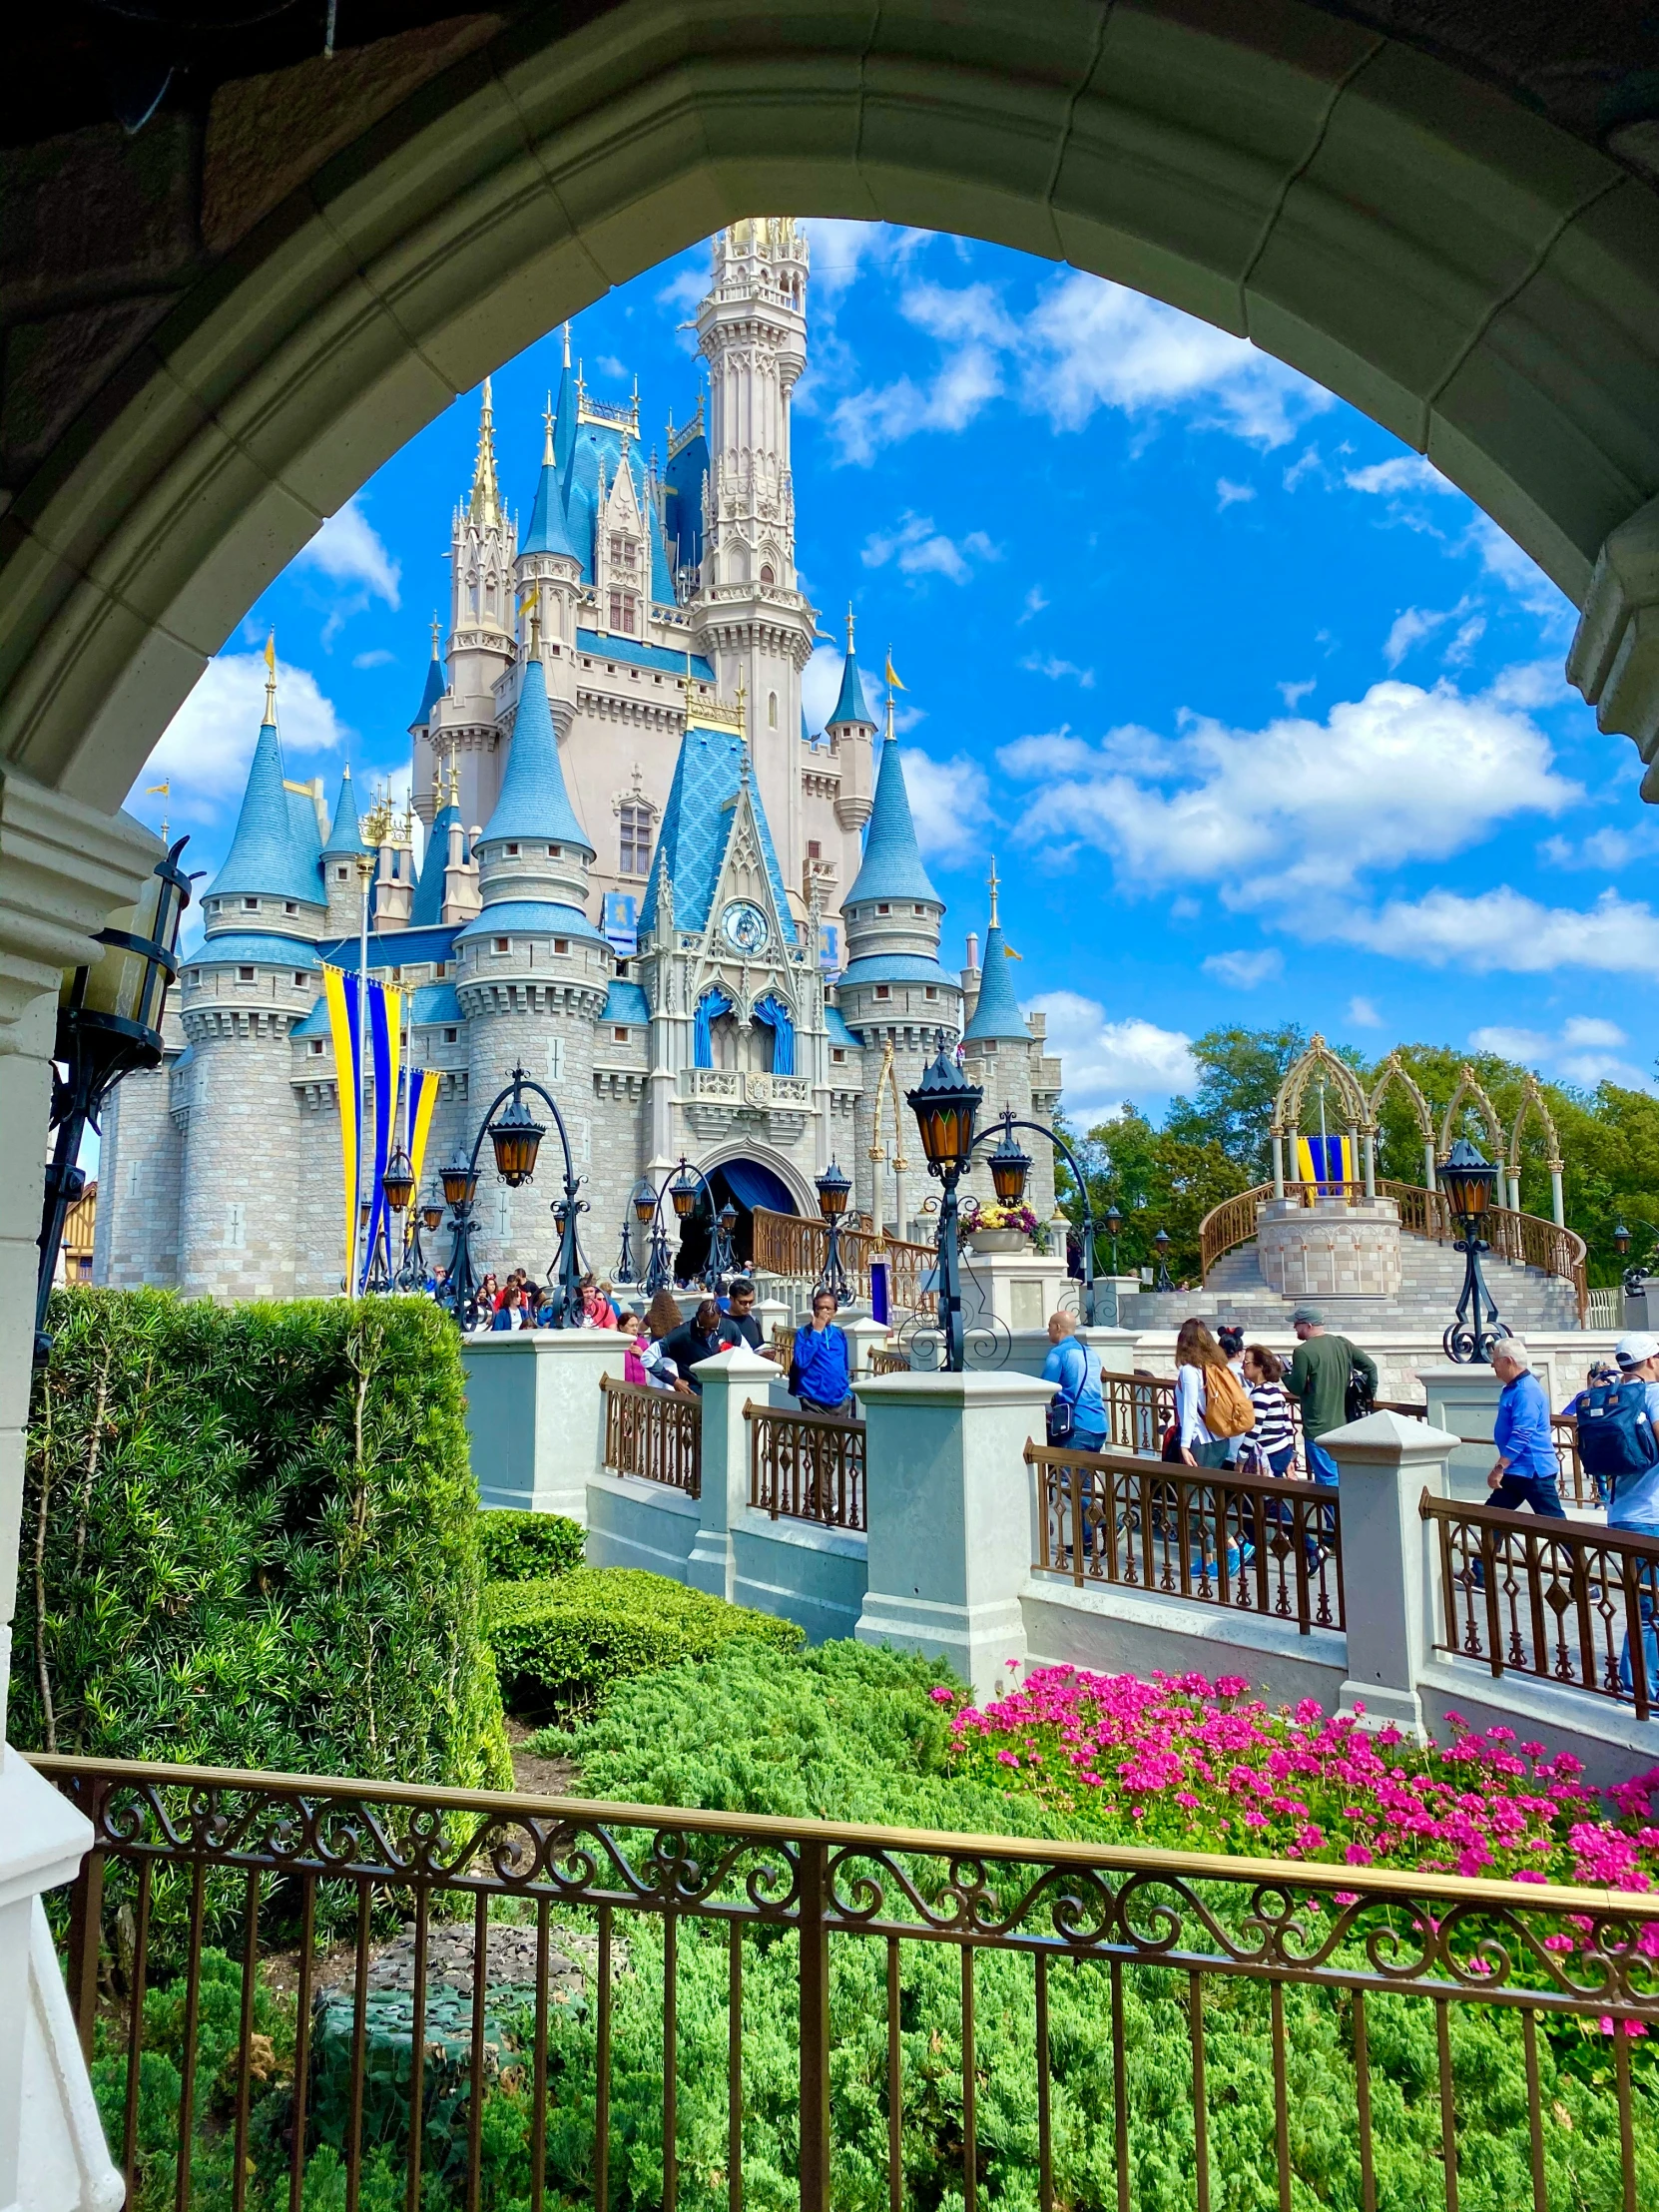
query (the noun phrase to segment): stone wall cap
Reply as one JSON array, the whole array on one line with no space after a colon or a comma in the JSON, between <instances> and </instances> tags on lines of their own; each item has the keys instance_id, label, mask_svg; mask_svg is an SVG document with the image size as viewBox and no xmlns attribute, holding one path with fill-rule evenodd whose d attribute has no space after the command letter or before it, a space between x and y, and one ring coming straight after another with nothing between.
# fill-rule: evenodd
<instances>
[{"instance_id":1,"label":"stone wall cap","mask_svg":"<svg viewBox=\"0 0 1659 2212\"><path fill-rule=\"evenodd\" d=\"M778 1380L783 1372L776 1362L770 1361L743 1344L736 1344L697 1364L696 1373L702 1379L714 1376L734 1376L750 1379L761 1377Z\"/></svg>"},{"instance_id":2,"label":"stone wall cap","mask_svg":"<svg viewBox=\"0 0 1659 2212\"><path fill-rule=\"evenodd\" d=\"M1438 1457L1459 1445L1461 1438L1426 1421L1382 1409L1321 1436L1318 1440L1326 1450L1338 1450L1357 1460Z\"/></svg>"},{"instance_id":3,"label":"stone wall cap","mask_svg":"<svg viewBox=\"0 0 1659 2212\"><path fill-rule=\"evenodd\" d=\"M1045 1404L1055 1394L1057 1384L1022 1375L971 1371L961 1374L915 1372L874 1377L856 1383L856 1393L861 1400L928 1401L944 1404Z\"/></svg>"}]
</instances>

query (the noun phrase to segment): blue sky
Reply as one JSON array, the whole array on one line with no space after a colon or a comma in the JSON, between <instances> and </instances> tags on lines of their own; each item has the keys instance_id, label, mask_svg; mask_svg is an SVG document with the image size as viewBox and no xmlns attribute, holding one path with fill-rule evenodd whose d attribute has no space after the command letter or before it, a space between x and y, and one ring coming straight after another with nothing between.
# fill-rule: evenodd
<instances>
[{"instance_id":1,"label":"blue sky","mask_svg":"<svg viewBox=\"0 0 1659 2212\"><path fill-rule=\"evenodd\" d=\"M1067 1109L1087 1122L1127 1098L1155 1112L1191 1079L1187 1040L1216 1023L1296 1020L1375 1054L1396 1041L1488 1043L1566 1081L1649 1081L1659 926L1647 889L1659 819L1637 800L1640 765L1627 740L1603 738L1561 675L1573 610L1529 560L1435 472L1363 416L1253 348L1135 293L997 248L882 227L811 222L810 368L796 394L795 455L800 569L830 632L853 601L866 666L888 641L904 683L904 760L931 870L947 904L946 961L982 921L992 852L1023 1002L1043 1006L1067 1064ZM275 623L282 676L279 713L289 776L402 775L429 650L430 613L447 605L449 512L469 480L478 401L467 394L383 468L261 599L170 729L131 804L154 823L162 808L142 787L172 776L171 818L200 867L223 856L259 719L259 651ZM685 323L705 282L702 247L619 289L580 318L573 338L597 395L623 399L637 372L648 437L695 404L699 369ZM505 490L527 516L559 341L553 334L496 375L497 446ZM807 682L815 728L831 702L839 653L825 646Z\"/></svg>"}]
</instances>

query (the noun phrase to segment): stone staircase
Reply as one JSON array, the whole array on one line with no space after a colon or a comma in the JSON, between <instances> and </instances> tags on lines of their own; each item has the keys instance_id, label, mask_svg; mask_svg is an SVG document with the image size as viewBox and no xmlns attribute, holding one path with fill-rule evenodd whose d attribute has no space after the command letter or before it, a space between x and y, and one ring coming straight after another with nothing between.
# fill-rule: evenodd
<instances>
[{"instance_id":1,"label":"stone staircase","mask_svg":"<svg viewBox=\"0 0 1659 2212\"><path fill-rule=\"evenodd\" d=\"M1400 1237L1401 1289L1390 1298L1354 1297L1314 1299L1332 1328L1385 1328L1391 1332L1438 1336L1453 1319L1463 1282L1464 1260L1452 1247L1406 1233ZM1211 1271L1202 1291L1140 1294L1120 1300L1120 1325L1140 1329L1174 1329L1191 1314L1260 1331L1286 1332L1298 1301L1284 1298L1261 1279L1254 1240L1223 1255ZM1486 1254L1481 1266L1502 1320L1518 1335L1578 1329L1577 1293L1567 1280Z\"/></svg>"}]
</instances>

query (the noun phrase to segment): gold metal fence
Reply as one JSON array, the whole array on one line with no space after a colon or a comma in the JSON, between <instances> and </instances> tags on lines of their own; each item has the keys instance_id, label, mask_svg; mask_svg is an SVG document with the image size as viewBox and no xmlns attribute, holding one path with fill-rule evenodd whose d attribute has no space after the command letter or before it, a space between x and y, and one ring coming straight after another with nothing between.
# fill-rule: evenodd
<instances>
[{"instance_id":1,"label":"gold metal fence","mask_svg":"<svg viewBox=\"0 0 1659 2212\"><path fill-rule=\"evenodd\" d=\"M863 1421L802 1410L748 1406L744 1409L751 1440L750 1504L772 1516L808 1520L824 1526L862 1531L865 1527L865 1433Z\"/></svg>"},{"instance_id":2,"label":"gold metal fence","mask_svg":"<svg viewBox=\"0 0 1659 2212\"><path fill-rule=\"evenodd\" d=\"M1424 1489L1419 1512L1437 1533L1441 1603L1439 1650L1484 1662L1493 1678L1516 1672L1633 1705L1637 1720L1648 1720L1659 1686L1653 1679L1650 1640L1659 1611L1659 1540L1584 1523L1433 1497Z\"/></svg>"},{"instance_id":3,"label":"gold metal fence","mask_svg":"<svg viewBox=\"0 0 1659 2212\"><path fill-rule=\"evenodd\" d=\"M869 1266L871 1257L880 1252L887 1262L889 1299L894 1312L936 1312L936 1293L921 1286L937 1262L933 1246L877 1237L871 1230L851 1227L841 1230L838 1255L853 1295L867 1299L870 1291ZM828 1259L828 1231L822 1222L757 1207L753 1215L753 1267L758 1271L815 1282L821 1278Z\"/></svg>"},{"instance_id":4,"label":"gold metal fence","mask_svg":"<svg viewBox=\"0 0 1659 2212\"><path fill-rule=\"evenodd\" d=\"M639 1476L699 1497L701 1484L701 1401L695 1396L634 1385L605 1375L600 1378L606 1405L605 1466L612 1473Z\"/></svg>"},{"instance_id":5,"label":"gold metal fence","mask_svg":"<svg viewBox=\"0 0 1659 2212\"><path fill-rule=\"evenodd\" d=\"M977 2212L1021 2098L1037 2212L1082 2202L1131 2212L1150 2186L1205 2210L1248 2173L1262 2201L1384 2205L1413 2108L1428 2200L1457 2212L1462 2128L1491 2105L1491 2065L1506 2065L1505 2119L1529 2154L1532 2212L1590 2201L1563 2167L1554 2060L1609 2024L1599 2088L1571 2089L1610 2169L1595 2204L1652 2202L1659 2132L1631 2077L1630 2023L1659 2029L1659 1986L1640 1940L1655 1901L1623 1893L1337 1865L930 1832L58 1756L34 1762L92 1821L95 1843L68 1906L68 1979L84 2049L96 2048L130 2201L257 2208L358 2200L365 2169L419 2211L482 2206L486 2149L513 2144L506 2193L540 2212L550 2203L676 2207L688 2158L698 2160L697 2194L740 2210L759 2155L770 2203L786 2188L806 2212L849 2200L852 2172L880 2175L891 2210L952 2195ZM1272 2089L1243 2096L1224 2066L1247 2015ZM1293 2121L1316 2046L1335 2089L1312 2136ZM1477 2014L1490 2031L1470 2061L1462 2029ZM151 2047L163 2025L183 2059L177 2070ZM259 2028L279 1998L292 2036ZM1166 2018L1154 2065L1143 2047L1153 2018ZM1079 2195L1078 2131L1091 2147Z\"/></svg>"},{"instance_id":6,"label":"gold metal fence","mask_svg":"<svg viewBox=\"0 0 1659 2212\"><path fill-rule=\"evenodd\" d=\"M1107 1585L1155 1593L1296 1623L1300 1632L1345 1626L1340 1510L1337 1492L1310 1482L1028 1443L1024 1454L1038 1485L1036 1574L1065 1576L1078 1588Z\"/></svg>"}]
</instances>

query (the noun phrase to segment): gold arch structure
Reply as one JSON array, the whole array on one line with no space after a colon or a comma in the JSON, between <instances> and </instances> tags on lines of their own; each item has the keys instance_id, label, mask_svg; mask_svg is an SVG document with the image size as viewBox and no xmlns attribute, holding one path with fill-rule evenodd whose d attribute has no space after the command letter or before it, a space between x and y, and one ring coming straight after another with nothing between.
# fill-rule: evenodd
<instances>
[{"instance_id":1,"label":"gold arch structure","mask_svg":"<svg viewBox=\"0 0 1659 2212\"><path fill-rule=\"evenodd\" d=\"M1520 1212L1520 1188L1519 1181L1522 1129L1529 1116L1541 1122L1547 1150L1545 1164L1550 1177L1552 1217L1557 1226L1564 1226L1564 1162L1558 1133L1541 1088L1535 1076L1529 1073L1526 1078L1521 1102L1511 1129L1507 1163L1510 1209Z\"/></svg>"},{"instance_id":2,"label":"gold arch structure","mask_svg":"<svg viewBox=\"0 0 1659 2212\"><path fill-rule=\"evenodd\" d=\"M1395 1049L1387 1056L1378 1082L1369 1098L1370 1144L1373 1155L1372 1178L1375 1184L1375 1141L1380 1125L1382 1104L1389 1088L1396 1085L1404 1089L1414 1111L1423 1147L1424 1187L1431 1191L1435 1188L1437 1160L1433 1111L1426 1096Z\"/></svg>"},{"instance_id":3,"label":"gold arch structure","mask_svg":"<svg viewBox=\"0 0 1659 2212\"><path fill-rule=\"evenodd\" d=\"M1472 1102L1485 1127L1488 1147L1492 1159L1501 1169L1506 1159L1507 1143L1503 1122L1471 1065L1465 1063L1460 1069L1458 1082L1441 1120L1436 1159L1442 1162L1448 1157L1454 1138L1456 1116L1465 1103Z\"/></svg>"},{"instance_id":4,"label":"gold arch structure","mask_svg":"<svg viewBox=\"0 0 1659 2212\"><path fill-rule=\"evenodd\" d=\"M1276 1095L1270 1131L1273 1151L1273 1183L1275 1199L1285 1198L1284 1140L1298 1137L1303 1104L1310 1081L1323 1073L1333 1080L1345 1115L1344 1128L1357 1151L1364 1139L1367 1197L1375 1196L1375 1174L1372 1115L1364 1089L1353 1069L1332 1050L1321 1033L1315 1033L1306 1051L1289 1067Z\"/></svg>"}]
</instances>

